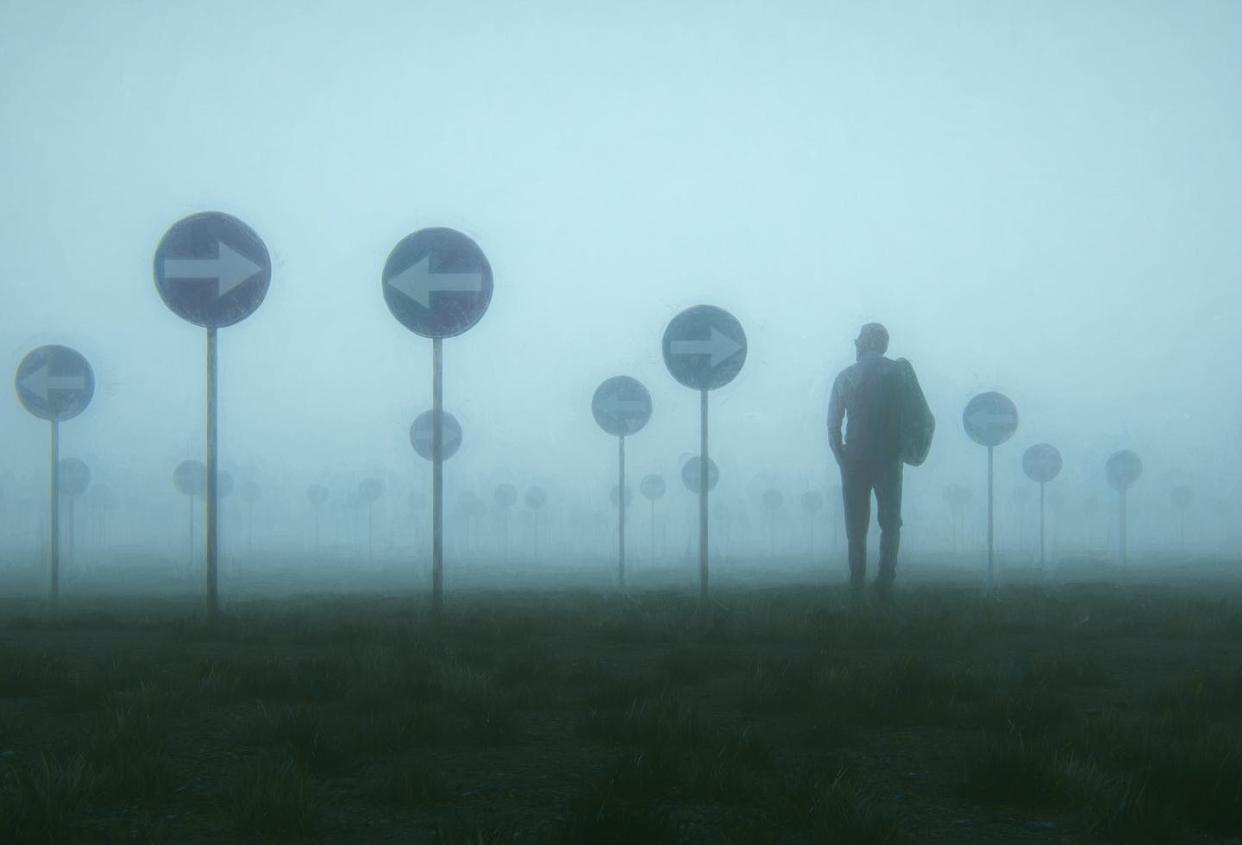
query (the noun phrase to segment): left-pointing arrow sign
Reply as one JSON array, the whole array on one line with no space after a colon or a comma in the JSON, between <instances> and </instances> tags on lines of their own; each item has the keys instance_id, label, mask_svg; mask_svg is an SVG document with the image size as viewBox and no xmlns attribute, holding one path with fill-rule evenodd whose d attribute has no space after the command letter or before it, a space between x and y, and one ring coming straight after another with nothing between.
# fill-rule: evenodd
<instances>
[{"instance_id":1,"label":"left-pointing arrow sign","mask_svg":"<svg viewBox=\"0 0 1242 845\"><path fill-rule=\"evenodd\" d=\"M482 293L484 280L482 274L477 272L453 273L431 272L429 253L410 266L388 279L388 284L424 308L431 308L431 294L435 292L452 293Z\"/></svg>"},{"instance_id":2,"label":"left-pointing arrow sign","mask_svg":"<svg viewBox=\"0 0 1242 845\"><path fill-rule=\"evenodd\" d=\"M218 256L213 259L164 258L163 267L164 275L169 278L186 279L214 279L218 282L217 299L226 295L261 271L261 267L222 241L218 241Z\"/></svg>"},{"instance_id":3,"label":"left-pointing arrow sign","mask_svg":"<svg viewBox=\"0 0 1242 845\"><path fill-rule=\"evenodd\" d=\"M46 402L49 398L50 392L54 390L67 391L78 391L85 390L87 386L85 375L80 373L61 376L55 376L50 373L47 365L44 364L18 380L22 389Z\"/></svg>"}]
</instances>

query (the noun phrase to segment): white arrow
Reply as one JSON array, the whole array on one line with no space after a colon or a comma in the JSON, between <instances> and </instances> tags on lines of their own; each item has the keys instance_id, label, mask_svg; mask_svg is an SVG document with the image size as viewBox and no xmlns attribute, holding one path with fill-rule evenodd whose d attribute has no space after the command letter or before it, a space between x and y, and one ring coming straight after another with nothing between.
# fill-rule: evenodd
<instances>
[{"instance_id":1,"label":"white arrow","mask_svg":"<svg viewBox=\"0 0 1242 845\"><path fill-rule=\"evenodd\" d=\"M442 447L448 449L460 442L460 436L453 430L445 426L442 432ZM433 431L429 428L426 429L420 428L415 433L415 439L420 446L424 446L430 449L433 441Z\"/></svg>"},{"instance_id":2,"label":"white arrow","mask_svg":"<svg viewBox=\"0 0 1242 845\"><path fill-rule=\"evenodd\" d=\"M708 340L673 340L670 345L670 352L674 355L710 355L710 365L713 369L742 351L743 346L713 326L710 329L710 336Z\"/></svg>"},{"instance_id":3,"label":"white arrow","mask_svg":"<svg viewBox=\"0 0 1242 845\"><path fill-rule=\"evenodd\" d=\"M466 273L434 273L430 271L430 252L420 260L388 279L388 284L424 308L430 308L431 293L436 292L467 293L480 293L483 287L483 274L474 272Z\"/></svg>"},{"instance_id":4,"label":"white arrow","mask_svg":"<svg viewBox=\"0 0 1242 845\"><path fill-rule=\"evenodd\" d=\"M968 419L972 428L979 429L989 429L1010 427L1016 425L1016 419L1012 414L984 410L980 410L971 414Z\"/></svg>"},{"instance_id":5,"label":"white arrow","mask_svg":"<svg viewBox=\"0 0 1242 845\"><path fill-rule=\"evenodd\" d=\"M218 281L217 298L221 298L245 282L263 269L245 256L241 254L222 241L218 245L218 256L214 259L165 258L163 270L166 277L180 279L214 279Z\"/></svg>"},{"instance_id":6,"label":"white arrow","mask_svg":"<svg viewBox=\"0 0 1242 845\"><path fill-rule=\"evenodd\" d=\"M601 399L599 405L601 412L618 419L630 415L640 415L646 412L647 406L644 400L626 400L613 395Z\"/></svg>"},{"instance_id":7,"label":"white arrow","mask_svg":"<svg viewBox=\"0 0 1242 845\"><path fill-rule=\"evenodd\" d=\"M84 374L80 373L72 375L54 376L50 374L47 363L43 363L40 367L20 379L19 384L22 389L40 398L46 403L49 398L49 394L51 390L72 391L80 391L86 388L86 379Z\"/></svg>"}]
</instances>

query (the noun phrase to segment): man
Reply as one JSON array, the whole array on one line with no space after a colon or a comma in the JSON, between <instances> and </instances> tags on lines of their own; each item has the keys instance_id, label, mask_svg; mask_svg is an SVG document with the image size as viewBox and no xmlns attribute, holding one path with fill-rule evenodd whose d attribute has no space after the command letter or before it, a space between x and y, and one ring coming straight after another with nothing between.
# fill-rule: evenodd
<instances>
[{"instance_id":1,"label":"man","mask_svg":"<svg viewBox=\"0 0 1242 845\"><path fill-rule=\"evenodd\" d=\"M890 336L883 325L874 322L863 326L856 341L857 362L840 373L834 384L828 410L829 443L840 468L851 587L856 600L862 600L865 581L871 496L874 490L881 534L879 569L874 587L877 597L885 603L891 601L901 529L902 462L899 430L902 378L898 363L885 356ZM844 439L842 435L843 419L847 425Z\"/></svg>"}]
</instances>

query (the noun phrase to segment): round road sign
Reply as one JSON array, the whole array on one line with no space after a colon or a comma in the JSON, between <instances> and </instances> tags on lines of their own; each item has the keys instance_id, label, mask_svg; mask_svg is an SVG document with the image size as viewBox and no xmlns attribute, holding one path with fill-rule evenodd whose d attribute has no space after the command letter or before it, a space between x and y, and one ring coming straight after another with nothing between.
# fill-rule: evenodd
<instances>
[{"instance_id":1,"label":"round road sign","mask_svg":"<svg viewBox=\"0 0 1242 845\"><path fill-rule=\"evenodd\" d=\"M639 489L641 494L650 501L655 501L663 497L666 491L666 484L662 476L655 474L651 474L646 476L641 480Z\"/></svg>"},{"instance_id":2,"label":"round road sign","mask_svg":"<svg viewBox=\"0 0 1242 845\"><path fill-rule=\"evenodd\" d=\"M65 346L51 345L32 350L23 360L17 370L15 383L20 402L32 415L46 420L63 421L77 416L88 406L94 394L95 384L94 374L87 360L78 352Z\"/></svg>"},{"instance_id":3,"label":"round road sign","mask_svg":"<svg viewBox=\"0 0 1242 845\"><path fill-rule=\"evenodd\" d=\"M945 501L955 510L961 509L970 503L973 494L970 488L962 484L954 483L945 487L943 493Z\"/></svg>"},{"instance_id":4,"label":"round road sign","mask_svg":"<svg viewBox=\"0 0 1242 845\"><path fill-rule=\"evenodd\" d=\"M963 422L967 435L977 443L986 446L997 446L1008 440L1016 431L1018 424L1018 413L1015 404L1002 394L995 392L987 392L975 396L967 405L963 414Z\"/></svg>"},{"instance_id":5,"label":"round road sign","mask_svg":"<svg viewBox=\"0 0 1242 845\"><path fill-rule=\"evenodd\" d=\"M647 424L652 412L652 402L649 392L639 381L627 376L615 376L604 381L596 390L592 402L592 411L596 421L606 433L616 436L625 436L635 434Z\"/></svg>"},{"instance_id":6,"label":"round road sign","mask_svg":"<svg viewBox=\"0 0 1242 845\"><path fill-rule=\"evenodd\" d=\"M807 491L802 495L801 500L803 509L809 514L815 514L822 510L824 503L824 499L821 493L817 491Z\"/></svg>"},{"instance_id":7,"label":"round road sign","mask_svg":"<svg viewBox=\"0 0 1242 845\"><path fill-rule=\"evenodd\" d=\"M690 492L698 494L700 490L700 467L702 462L700 457L696 456L691 458L683 464L681 475L683 484ZM714 460L708 457L708 491L713 490L717 485L719 478L718 468Z\"/></svg>"},{"instance_id":8,"label":"round road sign","mask_svg":"<svg viewBox=\"0 0 1242 845\"><path fill-rule=\"evenodd\" d=\"M389 255L382 272L383 295L390 310L400 323L422 337L443 338L460 335L477 323L489 306L493 290L492 270L484 254L474 242L464 234L448 228L429 228L415 232L399 242Z\"/></svg>"},{"instance_id":9,"label":"round road sign","mask_svg":"<svg viewBox=\"0 0 1242 845\"><path fill-rule=\"evenodd\" d=\"M1023 470L1030 479L1039 483L1045 483L1055 479L1062 469L1062 458L1059 450L1049 444L1041 443L1028 448L1023 455Z\"/></svg>"},{"instance_id":10,"label":"round road sign","mask_svg":"<svg viewBox=\"0 0 1242 845\"><path fill-rule=\"evenodd\" d=\"M1180 485L1172 489L1171 496L1172 504L1179 511L1185 510L1193 502L1194 496L1193 489L1188 486Z\"/></svg>"},{"instance_id":11,"label":"round road sign","mask_svg":"<svg viewBox=\"0 0 1242 845\"><path fill-rule=\"evenodd\" d=\"M91 473L86 463L77 458L64 458L59 463L60 493L63 497L76 498L85 492L90 483Z\"/></svg>"},{"instance_id":12,"label":"round road sign","mask_svg":"<svg viewBox=\"0 0 1242 845\"><path fill-rule=\"evenodd\" d=\"M763 505L766 510L773 511L779 510L783 505L783 495L780 490L770 489L764 492L762 499Z\"/></svg>"},{"instance_id":13,"label":"round road sign","mask_svg":"<svg viewBox=\"0 0 1242 845\"><path fill-rule=\"evenodd\" d=\"M416 453L427 460L434 460L433 435L434 411L426 411L415 419L410 430L410 441ZM446 460L454 456L462 444L462 428L452 413L442 412L441 432L442 440L441 447L442 459Z\"/></svg>"},{"instance_id":14,"label":"round road sign","mask_svg":"<svg viewBox=\"0 0 1242 845\"><path fill-rule=\"evenodd\" d=\"M525 496L525 503L527 508L536 511L541 510L545 505L547 501L547 492L542 488L537 486L529 488Z\"/></svg>"},{"instance_id":15,"label":"round road sign","mask_svg":"<svg viewBox=\"0 0 1242 845\"><path fill-rule=\"evenodd\" d=\"M210 328L230 326L250 316L264 300L271 281L271 262L266 246L252 229L236 218L219 212L205 212L192 215L176 223L165 233L155 252L154 273L156 287L165 304L180 317L197 325Z\"/></svg>"},{"instance_id":16,"label":"round road sign","mask_svg":"<svg viewBox=\"0 0 1242 845\"><path fill-rule=\"evenodd\" d=\"M371 504L379 500L382 495L383 487L379 480L371 478L367 478L360 482L357 491L360 501L365 504Z\"/></svg>"},{"instance_id":17,"label":"round road sign","mask_svg":"<svg viewBox=\"0 0 1242 845\"><path fill-rule=\"evenodd\" d=\"M495 487L494 498L497 504L501 507L507 509L511 507L516 503L518 496L517 491L513 484L503 483Z\"/></svg>"},{"instance_id":18,"label":"round road sign","mask_svg":"<svg viewBox=\"0 0 1242 845\"><path fill-rule=\"evenodd\" d=\"M700 305L681 312L670 322L663 336L663 357L670 374L683 385L698 390L712 390L726 385L736 377L744 365L747 354L747 342L745 333L739 321L730 313L714 306Z\"/></svg>"},{"instance_id":19,"label":"round road sign","mask_svg":"<svg viewBox=\"0 0 1242 845\"><path fill-rule=\"evenodd\" d=\"M1121 450L1110 456L1106 463L1106 474L1110 486L1119 491L1124 491L1141 477L1143 467L1140 458L1131 450Z\"/></svg>"},{"instance_id":20,"label":"round road sign","mask_svg":"<svg viewBox=\"0 0 1242 845\"><path fill-rule=\"evenodd\" d=\"M204 494L205 488L206 468L199 460L185 460L178 464L173 473L174 486L181 494L189 496L198 496Z\"/></svg>"}]
</instances>

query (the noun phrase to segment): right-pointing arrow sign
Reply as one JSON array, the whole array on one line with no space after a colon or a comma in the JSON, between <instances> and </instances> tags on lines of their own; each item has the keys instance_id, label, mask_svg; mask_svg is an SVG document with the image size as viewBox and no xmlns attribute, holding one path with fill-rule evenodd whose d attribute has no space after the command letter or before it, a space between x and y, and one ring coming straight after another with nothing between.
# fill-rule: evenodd
<instances>
[{"instance_id":1,"label":"right-pointing arrow sign","mask_svg":"<svg viewBox=\"0 0 1242 845\"><path fill-rule=\"evenodd\" d=\"M674 355L710 355L710 366L714 368L738 354L743 350L743 346L730 337L712 326L710 330L709 338L705 340L672 340L670 344L670 352Z\"/></svg>"},{"instance_id":2,"label":"right-pointing arrow sign","mask_svg":"<svg viewBox=\"0 0 1242 845\"><path fill-rule=\"evenodd\" d=\"M218 241L218 258L209 259L165 258L163 264L163 273L169 279L214 279L218 282L217 299L221 298L248 280L263 268L222 241Z\"/></svg>"},{"instance_id":3,"label":"right-pointing arrow sign","mask_svg":"<svg viewBox=\"0 0 1242 845\"><path fill-rule=\"evenodd\" d=\"M430 268L430 252L410 266L388 279L388 284L423 307L429 309L431 305L431 296L432 292L455 293L480 293L483 289L483 274L476 272L454 273L432 272Z\"/></svg>"},{"instance_id":4,"label":"right-pointing arrow sign","mask_svg":"<svg viewBox=\"0 0 1242 845\"><path fill-rule=\"evenodd\" d=\"M48 401L50 392L54 390L67 391L80 391L86 389L86 377L82 373L60 376L55 376L51 374L46 363L19 379L19 384L22 389L46 402Z\"/></svg>"}]
</instances>

